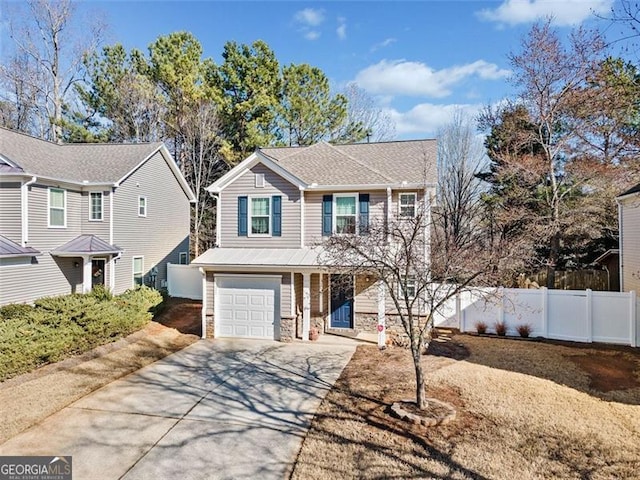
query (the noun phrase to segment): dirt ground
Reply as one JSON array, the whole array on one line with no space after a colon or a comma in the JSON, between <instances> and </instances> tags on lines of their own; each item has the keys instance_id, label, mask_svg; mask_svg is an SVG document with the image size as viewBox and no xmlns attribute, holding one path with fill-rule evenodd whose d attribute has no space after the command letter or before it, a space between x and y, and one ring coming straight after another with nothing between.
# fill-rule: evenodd
<instances>
[{"instance_id":1,"label":"dirt ground","mask_svg":"<svg viewBox=\"0 0 640 480\"><path fill-rule=\"evenodd\" d=\"M177 299L169 299L166 310L143 329L121 340L99 347L79 356L39 368L32 372L12 378L0 384L0 444L17 434L91 392L146 365L154 362L197 341L200 337L200 303L189 300Z\"/></svg>"},{"instance_id":2,"label":"dirt ground","mask_svg":"<svg viewBox=\"0 0 640 480\"><path fill-rule=\"evenodd\" d=\"M453 404L458 412L457 420L446 426L428 428L409 425L390 416L388 407L394 401L415 398L413 364L407 351L397 348L380 351L375 346L361 346L320 408L302 447L292 478L298 479L377 478L523 479L640 478L640 349L606 347L456 335L433 343L423 360L427 371L428 395Z\"/></svg>"}]
</instances>

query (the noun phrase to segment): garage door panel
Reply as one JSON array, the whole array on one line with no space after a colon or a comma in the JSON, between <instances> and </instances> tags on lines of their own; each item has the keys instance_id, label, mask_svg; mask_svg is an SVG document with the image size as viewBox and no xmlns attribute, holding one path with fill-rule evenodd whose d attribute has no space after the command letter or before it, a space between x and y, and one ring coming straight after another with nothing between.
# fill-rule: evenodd
<instances>
[{"instance_id":1,"label":"garage door panel","mask_svg":"<svg viewBox=\"0 0 640 480\"><path fill-rule=\"evenodd\" d=\"M225 337L233 337L274 338L274 320L279 317L280 280L279 278L242 277L232 277L218 276L216 280L216 296L217 304L216 336Z\"/></svg>"}]
</instances>

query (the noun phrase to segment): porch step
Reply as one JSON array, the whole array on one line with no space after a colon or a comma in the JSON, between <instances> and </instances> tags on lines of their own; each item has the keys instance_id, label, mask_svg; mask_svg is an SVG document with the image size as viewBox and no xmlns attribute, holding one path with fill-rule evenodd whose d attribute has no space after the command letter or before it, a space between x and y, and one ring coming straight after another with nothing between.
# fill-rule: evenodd
<instances>
[{"instance_id":1,"label":"porch step","mask_svg":"<svg viewBox=\"0 0 640 480\"><path fill-rule=\"evenodd\" d=\"M352 329L332 329L330 328L325 330L325 333L338 336L342 336L350 338L356 338L358 335L356 331Z\"/></svg>"}]
</instances>

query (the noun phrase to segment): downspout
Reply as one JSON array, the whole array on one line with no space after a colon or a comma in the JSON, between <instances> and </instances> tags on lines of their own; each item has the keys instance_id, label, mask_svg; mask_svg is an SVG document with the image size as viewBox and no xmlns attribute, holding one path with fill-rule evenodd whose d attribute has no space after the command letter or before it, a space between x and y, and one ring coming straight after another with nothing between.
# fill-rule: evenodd
<instances>
[{"instance_id":1,"label":"downspout","mask_svg":"<svg viewBox=\"0 0 640 480\"><path fill-rule=\"evenodd\" d=\"M221 208L221 204L219 196L220 195L210 191L209 193L215 202L216 212L215 240L214 247L220 247L220 228Z\"/></svg>"},{"instance_id":2,"label":"downspout","mask_svg":"<svg viewBox=\"0 0 640 480\"><path fill-rule=\"evenodd\" d=\"M32 176L31 180L26 182L21 185L21 213L22 217L21 228L21 246L26 248L28 241L28 235L29 231L28 224L28 197L29 187L36 182L37 178L36 176Z\"/></svg>"},{"instance_id":3,"label":"downspout","mask_svg":"<svg viewBox=\"0 0 640 480\"><path fill-rule=\"evenodd\" d=\"M390 240L390 228L392 216L391 207L392 209L392 191L391 187L387 187L386 191L387 195L387 199L386 204L387 202L386 223L386 234L387 232L386 239L388 244Z\"/></svg>"},{"instance_id":4,"label":"downspout","mask_svg":"<svg viewBox=\"0 0 640 480\"><path fill-rule=\"evenodd\" d=\"M623 240L623 232L622 209L623 207L619 199L616 199L616 202L618 210L619 237L619 271L620 291L623 292L625 291L624 280L624 263Z\"/></svg>"},{"instance_id":5,"label":"downspout","mask_svg":"<svg viewBox=\"0 0 640 480\"><path fill-rule=\"evenodd\" d=\"M114 226L113 222L114 214L113 216L114 197L117 186L118 187L117 183L112 186L111 192L109 196L109 244L114 246ZM109 286L111 293L115 292L115 269L116 262L122 255L122 253L118 253L116 256L112 256L109 262Z\"/></svg>"},{"instance_id":6,"label":"downspout","mask_svg":"<svg viewBox=\"0 0 640 480\"><path fill-rule=\"evenodd\" d=\"M304 199L305 191L301 186L299 189L300 195L300 248L304 248L305 244L305 197Z\"/></svg>"}]
</instances>

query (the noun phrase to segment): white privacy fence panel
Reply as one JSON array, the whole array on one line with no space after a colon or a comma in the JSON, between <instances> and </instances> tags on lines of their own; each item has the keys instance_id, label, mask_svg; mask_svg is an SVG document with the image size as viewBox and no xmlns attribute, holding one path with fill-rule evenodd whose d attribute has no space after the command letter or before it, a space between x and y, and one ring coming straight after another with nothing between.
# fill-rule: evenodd
<instances>
[{"instance_id":1,"label":"white privacy fence panel","mask_svg":"<svg viewBox=\"0 0 640 480\"><path fill-rule=\"evenodd\" d=\"M495 322L505 322L508 335L517 335L517 327L525 324L531 326L531 335L553 339L586 342L600 342L636 346L640 346L640 302L637 298L635 292L601 292L566 290L550 290L543 289L480 289L462 292L455 298L450 299L441 310L435 314L434 322L435 326L457 327L463 332L475 332L477 323L482 322L486 324L488 332L495 333Z\"/></svg>"},{"instance_id":2,"label":"white privacy fence panel","mask_svg":"<svg viewBox=\"0 0 640 480\"><path fill-rule=\"evenodd\" d=\"M167 264L167 286L169 295L173 297L193 299L198 300L202 300L202 294L203 290L202 283L203 276L197 267L193 267L189 265L173 264Z\"/></svg>"}]
</instances>

